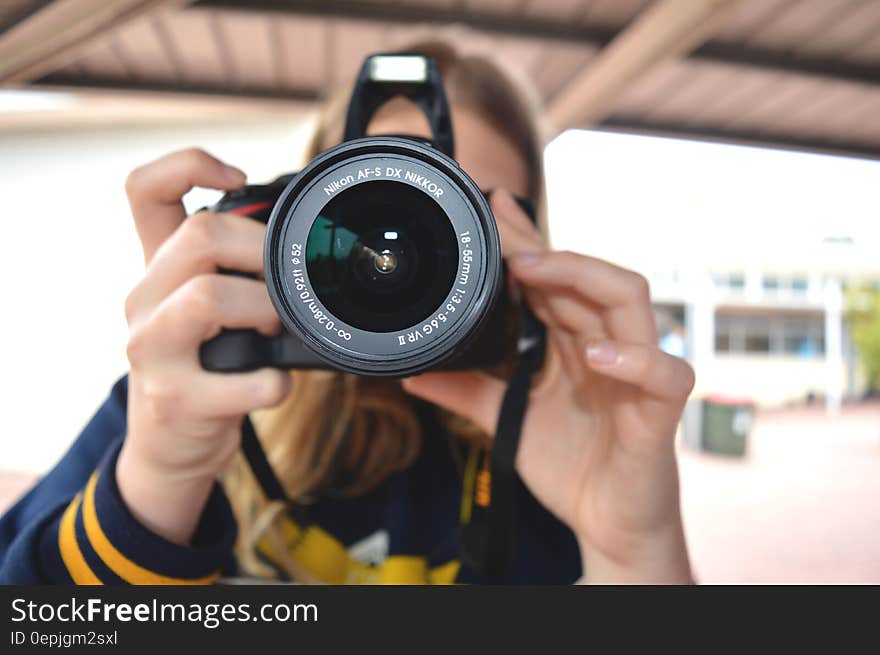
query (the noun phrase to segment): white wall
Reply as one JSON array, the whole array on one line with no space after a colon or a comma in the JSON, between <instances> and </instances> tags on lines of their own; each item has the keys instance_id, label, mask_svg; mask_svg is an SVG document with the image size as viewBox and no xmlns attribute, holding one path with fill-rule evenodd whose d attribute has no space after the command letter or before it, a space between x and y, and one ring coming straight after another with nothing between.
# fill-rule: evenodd
<instances>
[{"instance_id":1,"label":"white wall","mask_svg":"<svg viewBox=\"0 0 880 655\"><path fill-rule=\"evenodd\" d=\"M697 393L715 393L727 396L750 399L764 406L770 406L803 401L809 392L824 396L828 385L828 369L824 357L806 359L795 357L736 354L717 354L697 371L698 384ZM840 385L845 383L844 372L840 372Z\"/></svg>"},{"instance_id":2,"label":"white wall","mask_svg":"<svg viewBox=\"0 0 880 655\"><path fill-rule=\"evenodd\" d=\"M2 424L0 431L0 470L45 470L60 456L105 397L115 379L126 371L127 328L123 314L124 298L143 273L142 258L123 190L124 178L133 167L180 147L199 146L244 169L252 182L261 182L298 167L309 125L241 123L191 126L18 133L0 132L0 187L3 203L3 236L0 240L0 291L2 295L2 337L0 341ZM217 194L199 189L186 199L190 209L212 202Z\"/></svg>"}]
</instances>

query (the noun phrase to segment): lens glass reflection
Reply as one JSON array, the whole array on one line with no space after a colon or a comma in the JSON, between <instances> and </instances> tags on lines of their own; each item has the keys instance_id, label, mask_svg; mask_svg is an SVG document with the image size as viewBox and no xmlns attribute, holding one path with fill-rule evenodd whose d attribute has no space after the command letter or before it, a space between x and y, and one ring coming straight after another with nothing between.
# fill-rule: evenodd
<instances>
[{"instance_id":1,"label":"lens glass reflection","mask_svg":"<svg viewBox=\"0 0 880 655\"><path fill-rule=\"evenodd\" d=\"M438 308L452 288L457 268L458 251L455 233L449 220L438 204L423 192L405 183L389 181L372 181L353 186L338 193L321 211L311 227L306 247L306 266L315 294L333 315L354 327L373 332L392 332L410 327L428 318Z\"/></svg>"}]
</instances>

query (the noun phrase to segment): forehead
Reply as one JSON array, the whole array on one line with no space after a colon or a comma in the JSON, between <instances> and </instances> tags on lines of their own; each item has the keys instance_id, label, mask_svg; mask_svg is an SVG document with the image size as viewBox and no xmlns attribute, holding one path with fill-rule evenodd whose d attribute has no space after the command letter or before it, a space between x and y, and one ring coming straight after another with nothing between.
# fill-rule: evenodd
<instances>
[{"instance_id":1,"label":"forehead","mask_svg":"<svg viewBox=\"0 0 880 655\"><path fill-rule=\"evenodd\" d=\"M529 171L524 157L510 139L480 114L466 107L453 103L451 107L457 160L461 166L483 190L505 188L516 196L529 197ZM426 118L420 109L408 101L392 100L378 111L368 127L367 135L395 134L408 134L430 137L431 132Z\"/></svg>"}]
</instances>

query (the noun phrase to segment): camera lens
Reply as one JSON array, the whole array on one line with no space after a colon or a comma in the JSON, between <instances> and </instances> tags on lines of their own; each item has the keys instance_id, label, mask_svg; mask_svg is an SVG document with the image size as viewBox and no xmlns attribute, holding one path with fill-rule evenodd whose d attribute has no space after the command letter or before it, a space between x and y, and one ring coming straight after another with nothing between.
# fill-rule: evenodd
<instances>
[{"instance_id":1,"label":"camera lens","mask_svg":"<svg viewBox=\"0 0 880 655\"><path fill-rule=\"evenodd\" d=\"M434 368L464 352L485 324L502 288L500 243L489 205L475 183L451 159L426 144L399 137L367 137L342 144L319 155L288 184L273 209L268 226L265 247L265 275L271 299L284 324L311 351L334 368L365 375L400 376Z\"/></svg>"},{"instance_id":2,"label":"camera lens","mask_svg":"<svg viewBox=\"0 0 880 655\"><path fill-rule=\"evenodd\" d=\"M450 222L438 204L420 190L402 183L382 180L355 186L342 191L323 207L310 229L305 254L308 274L317 297L334 316L355 327L373 332L392 332L409 327L427 318L441 304L453 285L458 262L458 246Z\"/></svg>"}]
</instances>

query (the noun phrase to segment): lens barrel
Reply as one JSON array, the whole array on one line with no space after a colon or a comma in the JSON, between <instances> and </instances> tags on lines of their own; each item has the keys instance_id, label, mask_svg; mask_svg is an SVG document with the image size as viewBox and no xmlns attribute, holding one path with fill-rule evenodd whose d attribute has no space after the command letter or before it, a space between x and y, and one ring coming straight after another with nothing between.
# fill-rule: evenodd
<instances>
[{"instance_id":1,"label":"lens barrel","mask_svg":"<svg viewBox=\"0 0 880 655\"><path fill-rule=\"evenodd\" d=\"M274 207L268 225L264 254L265 275L271 299L286 328L330 366L366 376L406 376L443 365L465 351L485 324L503 286L499 237L490 208L479 188L452 159L421 141L398 137L368 137L344 143L319 155L288 184Z\"/></svg>"}]
</instances>

